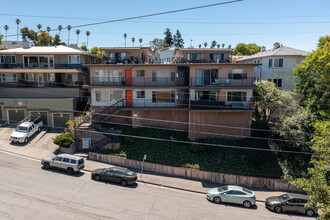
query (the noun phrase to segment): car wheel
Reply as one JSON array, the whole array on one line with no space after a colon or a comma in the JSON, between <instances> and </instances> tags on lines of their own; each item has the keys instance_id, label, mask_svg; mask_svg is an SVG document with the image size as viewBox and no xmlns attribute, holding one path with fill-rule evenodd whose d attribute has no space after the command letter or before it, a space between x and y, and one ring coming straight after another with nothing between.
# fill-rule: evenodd
<instances>
[{"instance_id":1,"label":"car wheel","mask_svg":"<svg viewBox=\"0 0 330 220\"><path fill-rule=\"evenodd\" d=\"M250 201L245 201L244 200L243 205L245 208L250 208L251 206L252 205Z\"/></svg>"},{"instance_id":2,"label":"car wheel","mask_svg":"<svg viewBox=\"0 0 330 220\"><path fill-rule=\"evenodd\" d=\"M127 186L127 181L123 180L119 183L123 186Z\"/></svg>"},{"instance_id":3,"label":"car wheel","mask_svg":"<svg viewBox=\"0 0 330 220\"><path fill-rule=\"evenodd\" d=\"M95 175L94 178L96 181L100 181L101 179L100 175Z\"/></svg>"},{"instance_id":4,"label":"car wheel","mask_svg":"<svg viewBox=\"0 0 330 220\"><path fill-rule=\"evenodd\" d=\"M221 198L219 197L214 197L213 200L213 202L217 204L221 203Z\"/></svg>"},{"instance_id":5,"label":"car wheel","mask_svg":"<svg viewBox=\"0 0 330 220\"><path fill-rule=\"evenodd\" d=\"M24 141L24 143L27 143L28 142L28 138L25 138Z\"/></svg>"},{"instance_id":6,"label":"car wheel","mask_svg":"<svg viewBox=\"0 0 330 220\"><path fill-rule=\"evenodd\" d=\"M67 171L68 174L70 175L74 174L74 170L72 168L68 168Z\"/></svg>"},{"instance_id":7,"label":"car wheel","mask_svg":"<svg viewBox=\"0 0 330 220\"><path fill-rule=\"evenodd\" d=\"M49 169L50 167L49 163L44 163L43 166L44 169Z\"/></svg>"},{"instance_id":8,"label":"car wheel","mask_svg":"<svg viewBox=\"0 0 330 220\"><path fill-rule=\"evenodd\" d=\"M274 209L275 212L280 213L282 212L282 207L278 206L277 205Z\"/></svg>"},{"instance_id":9,"label":"car wheel","mask_svg":"<svg viewBox=\"0 0 330 220\"><path fill-rule=\"evenodd\" d=\"M310 209L306 210L306 215L309 216L313 216L314 215L314 211Z\"/></svg>"}]
</instances>

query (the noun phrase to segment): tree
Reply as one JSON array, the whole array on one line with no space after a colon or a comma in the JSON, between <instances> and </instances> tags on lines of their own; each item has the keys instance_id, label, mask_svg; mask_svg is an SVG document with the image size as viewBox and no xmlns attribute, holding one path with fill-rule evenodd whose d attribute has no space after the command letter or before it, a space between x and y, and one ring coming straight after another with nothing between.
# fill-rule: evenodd
<instances>
[{"instance_id":1,"label":"tree","mask_svg":"<svg viewBox=\"0 0 330 220\"><path fill-rule=\"evenodd\" d=\"M74 139L74 135L72 133L68 132L67 133L63 133L59 135L58 135L53 139L53 143L61 147L68 148L69 148L71 144L72 144Z\"/></svg>"},{"instance_id":2,"label":"tree","mask_svg":"<svg viewBox=\"0 0 330 220\"><path fill-rule=\"evenodd\" d=\"M208 44L207 43L206 41L204 44L205 49L206 48Z\"/></svg>"},{"instance_id":3,"label":"tree","mask_svg":"<svg viewBox=\"0 0 330 220\"><path fill-rule=\"evenodd\" d=\"M55 46L63 44L61 42L60 35L56 34L54 38L53 39L53 43L52 41L51 45Z\"/></svg>"},{"instance_id":4,"label":"tree","mask_svg":"<svg viewBox=\"0 0 330 220\"><path fill-rule=\"evenodd\" d=\"M217 48L219 49L220 48L220 44L217 44Z\"/></svg>"},{"instance_id":5,"label":"tree","mask_svg":"<svg viewBox=\"0 0 330 220\"><path fill-rule=\"evenodd\" d=\"M317 49L310 53L302 63L297 65L297 67L294 71L294 76L298 79L298 83L295 84L297 92L303 95L303 105L310 109L312 113L317 115L321 117L330 118L329 104L330 96L330 64L330 36L320 37Z\"/></svg>"},{"instance_id":6,"label":"tree","mask_svg":"<svg viewBox=\"0 0 330 220\"><path fill-rule=\"evenodd\" d=\"M177 30L175 35L173 37L173 43L175 47L179 48L183 48L184 46L184 41L181 34L179 30Z\"/></svg>"},{"instance_id":7,"label":"tree","mask_svg":"<svg viewBox=\"0 0 330 220\"><path fill-rule=\"evenodd\" d=\"M127 34L125 32L124 35L123 34L125 41L125 48L126 46L126 42Z\"/></svg>"},{"instance_id":8,"label":"tree","mask_svg":"<svg viewBox=\"0 0 330 220\"><path fill-rule=\"evenodd\" d=\"M226 47L225 46L224 42L222 45L222 48Z\"/></svg>"},{"instance_id":9,"label":"tree","mask_svg":"<svg viewBox=\"0 0 330 220\"><path fill-rule=\"evenodd\" d=\"M92 47L94 48L90 48L92 49L90 50L92 54L96 55L101 56L104 58L106 54L105 55L105 51L100 50L100 48L96 47Z\"/></svg>"},{"instance_id":10,"label":"tree","mask_svg":"<svg viewBox=\"0 0 330 220\"><path fill-rule=\"evenodd\" d=\"M87 46L86 47L88 48L89 37L90 35L90 31L86 31L87 41Z\"/></svg>"},{"instance_id":11,"label":"tree","mask_svg":"<svg viewBox=\"0 0 330 220\"><path fill-rule=\"evenodd\" d=\"M217 44L217 43L214 39L211 43L211 48L215 48Z\"/></svg>"},{"instance_id":12,"label":"tree","mask_svg":"<svg viewBox=\"0 0 330 220\"><path fill-rule=\"evenodd\" d=\"M2 43L3 35L2 36L0 32L0 45L1 47ZM0 51L2 48L0 47Z\"/></svg>"},{"instance_id":13,"label":"tree","mask_svg":"<svg viewBox=\"0 0 330 220\"><path fill-rule=\"evenodd\" d=\"M40 30L42 27L42 25L40 24L37 25L38 31L38 35L40 31Z\"/></svg>"},{"instance_id":14,"label":"tree","mask_svg":"<svg viewBox=\"0 0 330 220\"><path fill-rule=\"evenodd\" d=\"M330 219L330 146L330 138L329 134L330 126L330 121L325 120L321 121L317 121L313 124L315 129L315 135L312 140L313 144L311 148L312 148L315 154L313 156L311 161L312 167L308 169L309 178L301 178L291 182L292 184L306 192L310 197L309 201L305 206L309 208L317 207L323 212L319 213L319 219L324 220Z\"/></svg>"},{"instance_id":15,"label":"tree","mask_svg":"<svg viewBox=\"0 0 330 220\"><path fill-rule=\"evenodd\" d=\"M72 27L69 25L67 26L68 34L68 47L70 44L69 45L70 36L70 32Z\"/></svg>"},{"instance_id":16,"label":"tree","mask_svg":"<svg viewBox=\"0 0 330 220\"><path fill-rule=\"evenodd\" d=\"M76 30L77 38L77 47L79 44L79 38L80 30L78 29Z\"/></svg>"},{"instance_id":17,"label":"tree","mask_svg":"<svg viewBox=\"0 0 330 220\"><path fill-rule=\"evenodd\" d=\"M203 46L200 44L197 46L200 48Z\"/></svg>"},{"instance_id":18,"label":"tree","mask_svg":"<svg viewBox=\"0 0 330 220\"><path fill-rule=\"evenodd\" d=\"M234 49L233 54L236 55L252 55L258 53L260 50L261 49L260 46L259 46L254 43L247 44L241 43L239 43L239 45L238 43Z\"/></svg>"},{"instance_id":19,"label":"tree","mask_svg":"<svg viewBox=\"0 0 330 220\"><path fill-rule=\"evenodd\" d=\"M152 39L154 40L150 42L150 46L153 52L156 52L158 50L169 46L164 39L158 38L154 38L156 39Z\"/></svg>"},{"instance_id":20,"label":"tree","mask_svg":"<svg viewBox=\"0 0 330 220\"><path fill-rule=\"evenodd\" d=\"M15 21L17 25L17 40L18 42L19 32L19 25L21 22L21 20L20 19L16 19L16 21Z\"/></svg>"},{"instance_id":21,"label":"tree","mask_svg":"<svg viewBox=\"0 0 330 220\"><path fill-rule=\"evenodd\" d=\"M169 28L166 28L165 33L164 31L165 39L164 37L165 42L168 46L172 46L173 44L173 39L172 34Z\"/></svg>"},{"instance_id":22,"label":"tree","mask_svg":"<svg viewBox=\"0 0 330 220\"><path fill-rule=\"evenodd\" d=\"M133 46L134 48L135 37L134 37L130 40L132 40Z\"/></svg>"},{"instance_id":23,"label":"tree","mask_svg":"<svg viewBox=\"0 0 330 220\"><path fill-rule=\"evenodd\" d=\"M140 48L142 45L143 39L141 38L139 40L140 44Z\"/></svg>"},{"instance_id":24,"label":"tree","mask_svg":"<svg viewBox=\"0 0 330 220\"><path fill-rule=\"evenodd\" d=\"M83 46L79 47L87 52L88 50L87 46L85 45L81 45Z\"/></svg>"},{"instance_id":25,"label":"tree","mask_svg":"<svg viewBox=\"0 0 330 220\"><path fill-rule=\"evenodd\" d=\"M9 28L9 26L7 25L4 26L5 32L5 40L7 40L7 32Z\"/></svg>"},{"instance_id":26,"label":"tree","mask_svg":"<svg viewBox=\"0 0 330 220\"><path fill-rule=\"evenodd\" d=\"M38 35L37 36L35 45L38 46L49 46L54 44L53 41L53 37L49 35L49 34L44 31L40 31L42 32Z\"/></svg>"},{"instance_id":27,"label":"tree","mask_svg":"<svg viewBox=\"0 0 330 220\"><path fill-rule=\"evenodd\" d=\"M31 29L31 30L27 27L25 27L20 30L20 31L22 35L22 38L25 40L30 40L34 42L35 44L37 40L37 34L38 36L37 32L36 32Z\"/></svg>"},{"instance_id":28,"label":"tree","mask_svg":"<svg viewBox=\"0 0 330 220\"><path fill-rule=\"evenodd\" d=\"M33 41L36 46L48 46L63 45L63 43L62 43L59 35L57 33L54 38L44 31L41 31L40 34L39 34L31 29L25 27L20 30L20 31L22 35L23 39Z\"/></svg>"},{"instance_id":29,"label":"tree","mask_svg":"<svg viewBox=\"0 0 330 220\"><path fill-rule=\"evenodd\" d=\"M48 34L51 30L51 27L49 26L48 27L47 25L46 30Z\"/></svg>"},{"instance_id":30,"label":"tree","mask_svg":"<svg viewBox=\"0 0 330 220\"><path fill-rule=\"evenodd\" d=\"M59 25L58 27L59 33L59 37L63 28L62 25Z\"/></svg>"}]
</instances>

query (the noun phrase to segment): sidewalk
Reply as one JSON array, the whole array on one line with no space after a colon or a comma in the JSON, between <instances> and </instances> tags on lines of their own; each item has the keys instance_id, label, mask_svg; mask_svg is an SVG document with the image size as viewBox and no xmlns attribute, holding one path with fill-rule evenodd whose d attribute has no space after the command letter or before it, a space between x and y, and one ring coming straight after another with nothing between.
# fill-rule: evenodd
<instances>
[{"instance_id":1,"label":"sidewalk","mask_svg":"<svg viewBox=\"0 0 330 220\"><path fill-rule=\"evenodd\" d=\"M47 156L55 155L56 150L57 146L52 143L52 139L58 134L51 131L49 132L45 132L40 133L27 144L10 144L8 139L5 139L5 136L1 135L0 144L0 150L10 152L16 154L21 155L40 160L44 157ZM163 175L161 174L144 171L141 178L140 170L131 169L138 173L138 182L156 185L169 188L204 194L211 188L217 187L221 184L212 183L203 181L187 179L176 177ZM267 197L280 195L285 192L264 190L258 189L251 189L255 191L256 197L258 202L264 202ZM97 161L86 158L85 161L85 171L91 171L100 168L106 168L113 165L106 163ZM87 154L79 154L75 154L77 155L87 157ZM4 131L0 130L0 134ZM7 130L6 133L10 133Z\"/></svg>"}]
</instances>

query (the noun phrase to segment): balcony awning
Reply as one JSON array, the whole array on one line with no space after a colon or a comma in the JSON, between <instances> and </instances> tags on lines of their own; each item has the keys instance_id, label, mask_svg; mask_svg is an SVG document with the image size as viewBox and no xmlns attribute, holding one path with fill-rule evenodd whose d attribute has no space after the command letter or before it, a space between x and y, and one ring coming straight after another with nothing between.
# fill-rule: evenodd
<instances>
[{"instance_id":1,"label":"balcony awning","mask_svg":"<svg viewBox=\"0 0 330 220\"><path fill-rule=\"evenodd\" d=\"M77 73L82 72L75 69L34 69L20 68L17 68L13 69L0 69L0 73Z\"/></svg>"}]
</instances>

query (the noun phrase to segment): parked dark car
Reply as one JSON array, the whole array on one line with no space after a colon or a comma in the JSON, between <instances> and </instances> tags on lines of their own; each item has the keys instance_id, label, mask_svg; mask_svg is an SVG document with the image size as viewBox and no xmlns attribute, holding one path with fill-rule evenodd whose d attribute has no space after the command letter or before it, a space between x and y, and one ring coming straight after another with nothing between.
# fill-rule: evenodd
<instances>
[{"instance_id":1,"label":"parked dark car","mask_svg":"<svg viewBox=\"0 0 330 220\"><path fill-rule=\"evenodd\" d=\"M312 216L317 213L317 209L315 208L305 208L304 204L305 205L308 201L310 196L299 194L294 194L288 193L278 196L274 197L270 197L266 199L265 204L266 208L267 208L274 211L278 213L284 212L288 212L305 214L308 216Z\"/></svg>"},{"instance_id":2,"label":"parked dark car","mask_svg":"<svg viewBox=\"0 0 330 220\"><path fill-rule=\"evenodd\" d=\"M107 181L119 183L123 186L135 184L137 179L137 174L134 172L126 168L116 167L110 167L112 168L98 169L93 171L91 175L91 178L98 181L102 180Z\"/></svg>"}]
</instances>

